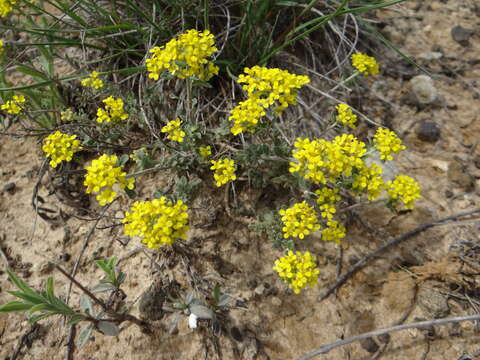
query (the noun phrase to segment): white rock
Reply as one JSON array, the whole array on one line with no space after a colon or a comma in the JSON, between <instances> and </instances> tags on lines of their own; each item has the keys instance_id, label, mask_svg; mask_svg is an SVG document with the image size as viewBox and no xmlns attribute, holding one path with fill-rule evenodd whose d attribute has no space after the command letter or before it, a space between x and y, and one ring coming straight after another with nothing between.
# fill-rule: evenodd
<instances>
[{"instance_id":1,"label":"white rock","mask_svg":"<svg viewBox=\"0 0 480 360\"><path fill-rule=\"evenodd\" d=\"M413 92L418 102L422 104L427 104L431 103L435 101L437 97L437 90L434 85L434 81L429 76L425 75L419 75L414 77L410 81L410 85Z\"/></svg>"},{"instance_id":2,"label":"white rock","mask_svg":"<svg viewBox=\"0 0 480 360\"><path fill-rule=\"evenodd\" d=\"M188 322L189 328L193 329L197 328L197 321L198 317L195 314L191 313L188 319Z\"/></svg>"}]
</instances>

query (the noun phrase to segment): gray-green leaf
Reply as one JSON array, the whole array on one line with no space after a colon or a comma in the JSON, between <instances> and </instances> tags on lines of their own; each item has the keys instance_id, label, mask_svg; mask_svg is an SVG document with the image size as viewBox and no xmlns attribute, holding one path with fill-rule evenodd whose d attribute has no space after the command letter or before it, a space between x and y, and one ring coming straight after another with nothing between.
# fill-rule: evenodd
<instances>
[{"instance_id":1,"label":"gray-green leaf","mask_svg":"<svg viewBox=\"0 0 480 360\"><path fill-rule=\"evenodd\" d=\"M100 321L97 326L98 326L98 328L104 335L111 336L116 336L119 334L120 330L118 326L112 322L108 321Z\"/></svg>"},{"instance_id":2,"label":"gray-green leaf","mask_svg":"<svg viewBox=\"0 0 480 360\"><path fill-rule=\"evenodd\" d=\"M193 304L189 306L190 312L194 314L200 319L214 319L215 315L213 311L209 308L205 306L197 304Z\"/></svg>"},{"instance_id":3,"label":"gray-green leaf","mask_svg":"<svg viewBox=\"0 0 480 360\"><path fill-rule=\"evenodd\" d=\"M79 333L78 340L78 348L82 348L88 341L90 337L92 329L93 329L93 324L91 323L81 329Z\"/></svg>"}]
</instances>

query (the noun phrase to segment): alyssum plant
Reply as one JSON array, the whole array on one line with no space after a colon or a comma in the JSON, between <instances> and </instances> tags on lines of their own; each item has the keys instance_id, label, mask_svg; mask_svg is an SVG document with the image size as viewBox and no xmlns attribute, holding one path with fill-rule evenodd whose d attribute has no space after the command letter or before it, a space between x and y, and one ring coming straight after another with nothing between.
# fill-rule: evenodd
<instances>
[{"instance_id":1,"label":"alyssum plant","mask_svg":"<svg viewBox=\"0 0 480 360\"><path fill-rule=\"evenodd\" d=\"M315 256L309 252L294 251L295 244L314 232L321 232L322 240L340 243L347 233L339 210L346 196L362 201L383 201L392 209L401 206L412 209L420 191L418 183L406 175L401 174L392 179L384 179L382 165L406 148L393 131L382 127L378 128L370 144L365 143L351 134L345 133L332 139L314 138L297 138L292 149L277 130L276 122L286 108L296 104L297 93L311 80L306 76L293 74L283 69L255 66L244 69L237 79L245 94L245 99L232 109L227 120L231 135L220 130L224 125L210 129L192 118L193 103L190 98L174 119L168 120L159 132L164 136L157 144L167 159L169 153L176 158L177 170L182 162L190 171L210 169L216 187L230 186L244 174L254 173L261 176L274 171L277 179L296 187L301 201L296 200L279 210L276 220L290 248L272 267L295 293L319 283ZM213 34L209 31L188 30L162 46L152 48L146 61L148 76L154 81L167 77L176 77L184 81L191 95L193 84L199 85L208 81L218 73L218 68L210 59L217 50ZM123 220L125 235L139 237L149 248L156 249L186 238L189 227L189 207L183 200L160 193L156 199L135 201L125 214ZM125 170L128 156L118 157L113 154L102 153L85 168L85 192L95 194L100 206L111 203L123 188L133 197L136 179L143 174L165 168L161 164L129 174ZM84 146L80 136L57 131L45 138L43 149L52 167L72 160ZM109 132L109 126L121 126L131 119L123 99L110 96L102 100L103 106L97 109L96 118L100 132ZM376 59L357 52L351 58L355 70L349 79L380 73ZM335 122L340 126L355 128L358 118L347 104L341 103L336 106ZM2 106L4 110L17 116L29 107L24 98L14 98ZM94 89L103 87L104 82L96 71L83 81L83 85ZM140 148L132 153L131 157L137 160L140 153L145 157L145 152ZM252 157L254 148L261 149L258 155ZM272 148L279 153L266 154ZM241 137L241 143L234 141L235 137ZM269 163L261 161L268 157ZM268 183L273 176L265 178ZM270 145L262 148L261 143Z\"/></svg>"}]
</instances>

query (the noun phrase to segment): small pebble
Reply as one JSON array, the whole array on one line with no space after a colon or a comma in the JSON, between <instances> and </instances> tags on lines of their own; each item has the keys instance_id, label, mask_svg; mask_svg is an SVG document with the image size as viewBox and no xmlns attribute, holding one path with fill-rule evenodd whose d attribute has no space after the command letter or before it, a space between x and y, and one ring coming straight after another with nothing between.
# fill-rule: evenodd
<instances>
[{"instance_id":1,"label":"small pebble","mask_svg":"<svg viewBox=\"0 0 480 360\"><path fill-rule=\"evenodd\" d=\"M71 255L67 253L65 253L61 255L60 258L62 261L67 262L71 259Z\"/></svg>"},{"instance_id":2,"label":"small pebble","mask_svg":"<svg viewBox=\"0 0 480 360\"><path fill-rule=\"evenodd\" d=\"M416 100L420 105L433 103L437 98L437 90L434 84L434 81L429 76L425 75L419 75L412 78L410 82L411 89L414 95Z\"/></svg>"},{"instance_id":3,"label":"small pebble","mask_svg":"<svg viewBox=\"0 0 480 360\"><path fill-rule=\"evenodd\" d=\"M433 143L439 140L441 135L441 132L439 127L435 122L429 121L425 121L420 124L420 125L417 131L417 136L420 140Z\"/></svg>"},{"instance_id":4,"label":"small pebble","mask_svg":"<svg viewBox=\"0 0 480 360\"><path fill-rule=\"evenodd\" d=\"M239 342L242 342L243 340L243 336L240 330L236 327L232 327L230 331L230 333L233 339Z\"/></svg>"},{"instance_id":5,"label":"small pebble","mask_svg":"<svg viewBox=\"0 0 480 360\"><path fill-rule=\"evenodd\" d=\"M378 350L379 349L379 345L371 338L367 338L360 341L361 347L365 350L370 353L376 353Z\"/></svg>"},{"instance_id":6,"label":"small pebble","mask_svg":"<svg viewBox=\"0 0 480 360\"><path fill-rule=\"evenodd\" d=\"M3 187L2 193L3 192L8 192L10 194L14 194L14 193L16 189L16 184L12 182L7 184Z\"/></svg>"},{"instance_id":7,"label":"small pebble","mask_svg":"<svg viewBox=\"0 0 480 360\"><path fill-rule=\"evenodd\" d=\"M468 46L470 37L473 35L474 31L470 29L467 29L459 25L455 25L451 30L451 35L454 41L465 47L466 46Z\"/></svg>"}]
</instances>

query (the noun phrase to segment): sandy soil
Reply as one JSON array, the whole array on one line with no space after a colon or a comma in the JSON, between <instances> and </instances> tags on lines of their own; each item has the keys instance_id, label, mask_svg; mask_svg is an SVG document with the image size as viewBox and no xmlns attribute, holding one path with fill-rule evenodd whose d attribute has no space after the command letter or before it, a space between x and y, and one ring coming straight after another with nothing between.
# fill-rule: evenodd
<instances>
[{"instance_id":1,"label":"sandy soil","mask_svg":"<svg viewBox=\"0 0 480 360\"><path fill-rule=\"evenodd\" d=\"M208 321L202 321L196 330L188 329L186 316L182 315L172 335L167 331L175 316L167 314L159 321L152 337L145 335L136 326L123 324L125 328L116 339L95 333L88 345L74 354L77 359L294 359L324 344L377 328L426 319L475 314L480 305L477 286L480 257L468 242L479 243L480 222L457 223L436 227L406 241L358 273L336 294L321 302L316 301L323 288L335 280L338 249L313 237L302 244L318 256L322 271L320 275L321 287L296 295L290 294L274 274L271 265L278 255L267 240L249 231L243 223L230 221L221 204L210 204L205 196L197 198L192 215L194 227L181 252L163 250L156 253L141 250L140 244L123 237L120 226L95 231L81 260L77 280L90 287L101 276L93 260L114 255L121 259L121 270L128 274L123 288L133 314L141 316L138 309L139 298L154 282L177 283L181 290L194 288L199 297L208 298L215 283L233 299L221 318L222 335L215 336ZM343 272L361 257L395 236L438 218L478 207L480 200L480 146L477 141L480 130L480 9L474 0L414 1L378 14L386 35L434 75L433 85L437 95L428 103L420 101L411 79L422 73L390 51L378 55L384 75L375 79L361 109L373 119L390 126L400 134L408 148L397 160L398 169L416 178L421 184L423 197L413 212L393 216L383 208L372 205L361 210L350 222L343 257ZM53 259L70 271L94 222L77 220L75 216L92 217L78 212L78 204L47 174L42 181L39 193L55 221L46 221L36 216L31 204L33 188L43 161L38 144L31 138L17 139L3 136L0 146L0 245L13 269L33 286L41 287L49 275L54 275L58 294L65 294L69 282L47 264ZM459 359L464 355L472 356L480 348L478 327L471 323L461 323L431 329L405 331L336 349L322 358L329 359ZM31 334L18 359L59 359L65 356L67 327L56 317L42 321L40 328ZM14 352L21 336L32 328L22 314L0 315L0 357L6 359ZM165 176L149 175L142 179L145 194L168 180ZM0 269L0 304L12 299L5 291L11 289L3 265ZM468 40L455 41L450 31L457 25L473 30ZM106 213L114 218L127 206L128 200L122 197ZM258 207L257 194L248 193L241 199L247 208ZM80 291L73 287L70 304L78 305ZM440 132L438 141L433 141L432 126L424 123L434 122ZM209 194L218 190L206 185L202 192ZM101 212L92 201L91 210Z\"/></svg>"}]
</instances>

